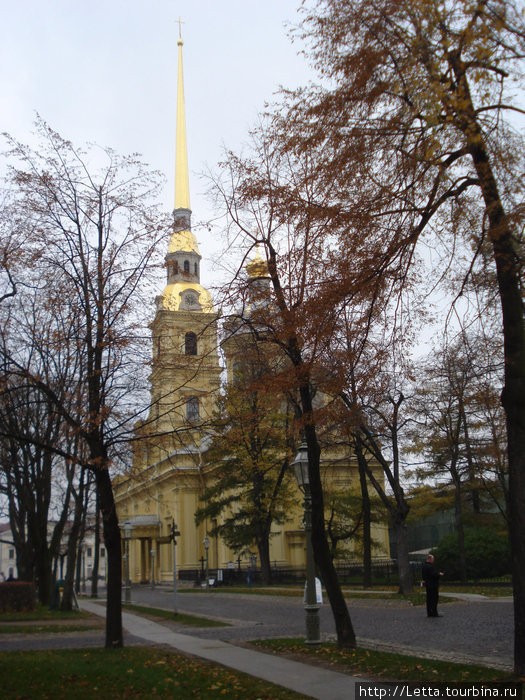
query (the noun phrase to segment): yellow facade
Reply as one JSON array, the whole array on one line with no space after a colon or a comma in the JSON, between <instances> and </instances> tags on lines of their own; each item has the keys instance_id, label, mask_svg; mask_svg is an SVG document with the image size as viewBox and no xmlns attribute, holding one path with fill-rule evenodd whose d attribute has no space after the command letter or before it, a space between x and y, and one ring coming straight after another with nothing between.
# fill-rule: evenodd
<instances>
[{"instance_id":1,"label":"yellow facade","mask_svg":"<svg viewBox=\"0 0 525 700\"><path fill-rule=\"evenodd\" d=\"M177 157L174 226L166 257L166 287L156 301L156 314L151 326L152 337L151 406L148 417L136 426L132 467L126 475L115 480L114 488L120 524L129 521L133 527L129 548L130 577L133 582L170 581L173 575L173 549L170 537L172 522L176 523L179 533L176 549L177 571L204 570L206 553L204 543L210 523L195 526L194 514L200 504L199 498L207 482L213 478L214 465L206 464L206 452L211 439L208 423L215 411L223 373L218 352L218 324L210 293L200 282L200 250L191 228L182 78L182 41L179 39L179 73L177 111ZM296 507L290 522L278 528L271 540L271 562L279 566L303 567L305 562L305 544L301 494L297 492ZM359 482L355 460L344 459L328 451L323 467L325 480L346 489ZM218 538L209 538L208 565L211 570L238 567L236 555ZM227 379L231 381L233 369L241 344L232 334L223 344ZM258 254L247 267L248 277L255 289L264 284L264 262ZM388 555L388 538L386 526L375 527L374 539L381 543L377 554ZM249 563L247 557L240 563L245 567Z\"/></svg>"}]
</instances>

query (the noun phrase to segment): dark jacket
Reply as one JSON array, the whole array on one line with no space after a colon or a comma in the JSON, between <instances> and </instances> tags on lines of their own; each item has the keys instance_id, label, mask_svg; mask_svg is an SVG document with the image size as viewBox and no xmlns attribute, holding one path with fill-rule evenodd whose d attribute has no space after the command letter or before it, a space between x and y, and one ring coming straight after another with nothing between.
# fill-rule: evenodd
<instances>
[{"instance_id":1,"label":"dark jacket","mask_svg":"<svg viewBox=\"0 0 525 700\"><path fill-rule=\"evenodd\" d=\"M424 562L422 566L422 577L426 587L429 588L438 588L440 579L440 573L437 569L433 563L428 562Z\"/></svg>"}]
</instances>

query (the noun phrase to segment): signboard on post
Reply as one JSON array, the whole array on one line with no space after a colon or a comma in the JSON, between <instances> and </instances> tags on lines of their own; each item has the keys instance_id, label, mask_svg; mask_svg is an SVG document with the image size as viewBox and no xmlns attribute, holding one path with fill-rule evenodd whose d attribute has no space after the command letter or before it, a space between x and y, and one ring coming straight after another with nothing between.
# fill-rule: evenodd
<instances>
[{"instance_id":1,"label":"signboard on post","mask_svg":"<svg viewBox=\"0 0 525 700\"><path fill-rule=\"evenodd\" d=\"M319 604L323 604L322 586L320 579L316 577L315 580L316 602ZM305 581L304 592L304 604L308 603L307 602L307 584Z\"/></svg>"}]
</instances>

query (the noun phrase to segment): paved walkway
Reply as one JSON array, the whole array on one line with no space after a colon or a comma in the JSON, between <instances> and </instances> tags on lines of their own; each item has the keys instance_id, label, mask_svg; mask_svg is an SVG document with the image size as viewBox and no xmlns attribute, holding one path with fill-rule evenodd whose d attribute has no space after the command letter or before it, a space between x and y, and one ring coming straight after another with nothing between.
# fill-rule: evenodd
<instances>
[{"instance_id":1,"label":"paved walkway","mask_svg":"<svg viewBox=\"0 0 525 700\"><path fill-rule=\"evenodd\" d=\"M293 661L274 655L256 651L217 640L205 639L175 632L164 626L133 614L123 612L123 625L125 630L132 635L152 643L168 645L184 653L196 656L290 689L309 697L321 700L353 700L355 696L355 684L367 680L332 671L316 666ZM105 615L105 606L81 598L80 603L82 609L100 616Z\"/></svg>"}]
</instances>

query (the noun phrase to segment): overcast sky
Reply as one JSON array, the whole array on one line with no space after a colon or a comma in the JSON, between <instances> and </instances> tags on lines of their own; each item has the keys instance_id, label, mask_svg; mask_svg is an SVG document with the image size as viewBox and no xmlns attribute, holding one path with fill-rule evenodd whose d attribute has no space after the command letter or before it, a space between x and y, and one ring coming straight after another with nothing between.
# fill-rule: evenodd
<instances>
[{"instance_id":1,"label":"overcast sky","mask_svg":"<svg viewBox=\"0 0 525 700\"><path fill-rule=\"evenodd\" d=\"M299 0L99 0L0 0L2 31L0 46L0 131L6 131L22 141L30 141L36 112L64 137L78 145L89 141L113 148L121 154L140 152L147 163L167 176L161 204L170 211L173 207L176 76L178 17L183 19L184 70L191 195L194 222L214 215L204 197L205 185L198 175L220 161L223 145L238 149L247 138L247 131L280 84L291 88L306 82L310 75L306 63L288 37L286 23L297 23ZM217 242L207 242L205 233L196 230L204 259L217 255ZM204 265L203 277L212 275L209 264Z\"/></svg>"}]
</instances>

